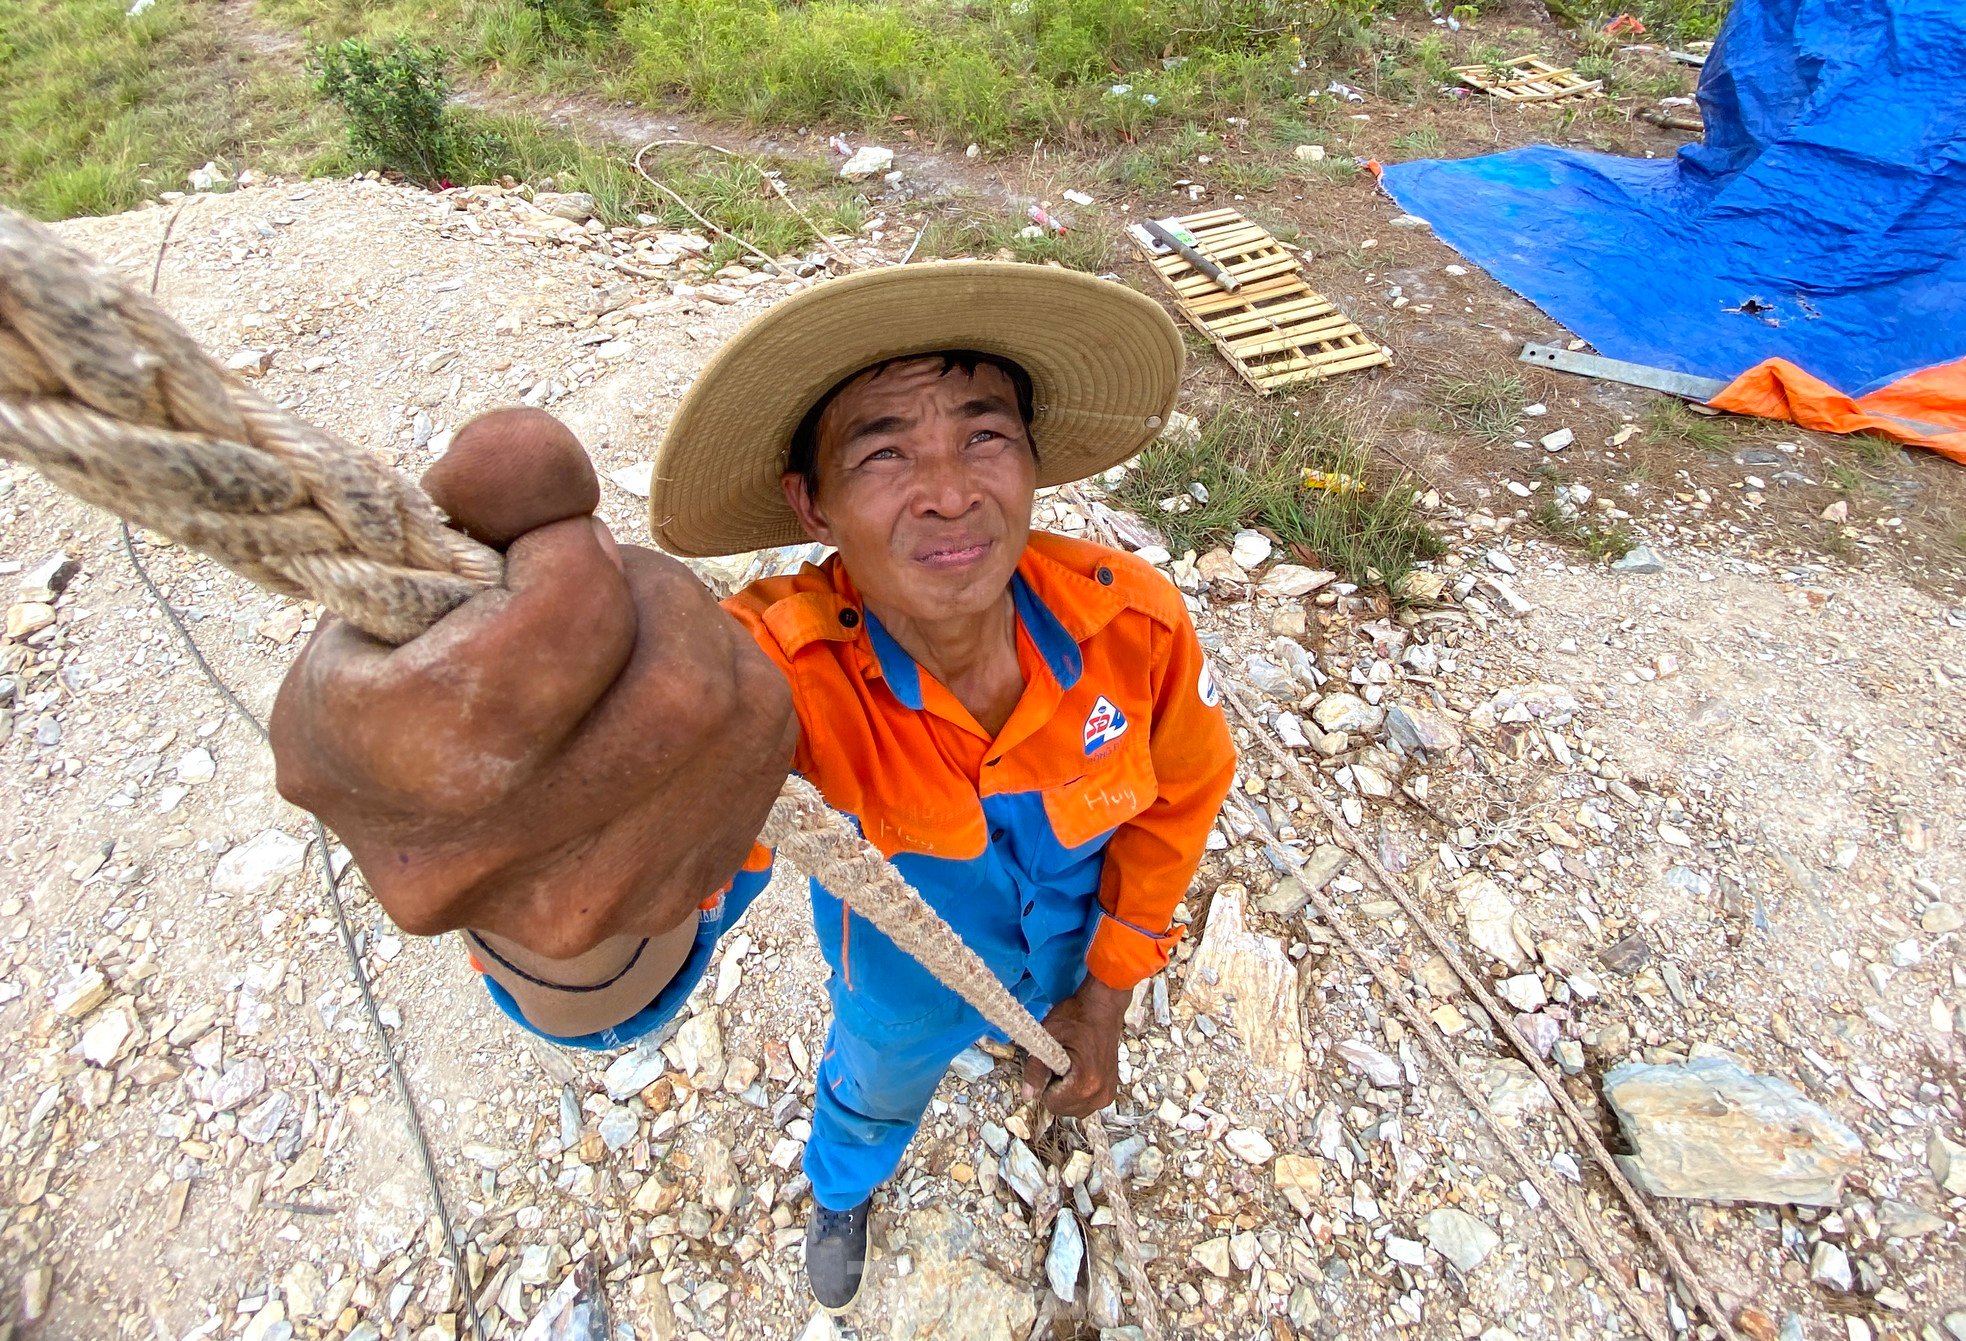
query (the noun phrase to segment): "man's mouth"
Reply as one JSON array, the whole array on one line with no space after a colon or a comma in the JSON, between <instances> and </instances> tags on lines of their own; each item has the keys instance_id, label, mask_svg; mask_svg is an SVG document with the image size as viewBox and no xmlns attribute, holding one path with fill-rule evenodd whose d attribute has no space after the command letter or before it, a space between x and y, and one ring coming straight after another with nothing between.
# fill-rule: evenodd
<instances>
[{"instance_id":1,"label":"man's mouth","mask_svg":"<svg viewBox=\"0 0 1966 1341\"><path fill-rule=\"evenodd\" d=\"M945 570L965 568L982 560L991 550L994 542L985 540L949 545L941 545L918 551L915 557L916 562L926 567Z\"/></svg>"}]
</instances>

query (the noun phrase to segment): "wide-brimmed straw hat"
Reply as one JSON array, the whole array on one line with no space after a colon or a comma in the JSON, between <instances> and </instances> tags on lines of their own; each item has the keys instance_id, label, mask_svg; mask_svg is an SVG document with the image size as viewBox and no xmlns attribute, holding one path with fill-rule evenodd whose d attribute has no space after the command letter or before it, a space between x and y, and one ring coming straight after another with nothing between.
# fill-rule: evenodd
<instances>
[{"instance_id":1,"label":"wide-brimmed straw hat","mask_svg":"<svg viewBox=\"0 0 1966 1341\"><path fill-rule=\"evenodd\" d=\"M650 524L656 539L674 555L708 557L797 543L806 539L779 486L792 436L812 405L860 369L900 356L960 349L999 355L1023 367L1033 383L1040 488L1082 479L1130 458L1159 434L1176 401L1185 354L1177 328L1158 304L1120 284L1053 267L1014 263L953 261L885 268L832 280L780 302L749 323L710 360L685 396L656 454L650 493Z\"/></svg>"}]
</instances>

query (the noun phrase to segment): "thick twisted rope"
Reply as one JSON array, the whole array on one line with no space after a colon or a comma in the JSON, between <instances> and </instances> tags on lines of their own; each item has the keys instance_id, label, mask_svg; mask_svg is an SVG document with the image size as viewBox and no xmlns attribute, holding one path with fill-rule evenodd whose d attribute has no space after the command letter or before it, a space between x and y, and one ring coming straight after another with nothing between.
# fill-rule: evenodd
<instances>
[{"instance_id":1,"label":"thick twisted rope","mask_svg":"<svg viewBox=\"0 0 1966 1341\"><path fill-rule=\"evenodd\" d=\"M263 588L315 600L375 637L400 645L503 575L501 556L443 525L440 513L414 484L348 444L277 409L213 362L162 309L39 225L0 209L0 455L30 464L60 488L210 556Z\"/></svg>"},{"instance_id":2,"label":"thick twisted rope","mask_svg":"<svg viewBox=\"0 0 1966 1341\"><path fill-rule=\"evenodd\" d=\"M208 555L260 586L315 601L384 642L407 643L473 594L502 581L502 557L450 528L419 486L339 439L282 412L218 367L163 309L39 225L0 208L0 457L26 462L63 490ZM836 894L1058 1076L1070 1071L1070 1057L957 934L809 783L790 776L760 836ZM1143 1331L1150 1341L1162 1337L1135 1225L1097 1115L1083 1125L1114 1213Z\"/></svg>"}]
</instances>

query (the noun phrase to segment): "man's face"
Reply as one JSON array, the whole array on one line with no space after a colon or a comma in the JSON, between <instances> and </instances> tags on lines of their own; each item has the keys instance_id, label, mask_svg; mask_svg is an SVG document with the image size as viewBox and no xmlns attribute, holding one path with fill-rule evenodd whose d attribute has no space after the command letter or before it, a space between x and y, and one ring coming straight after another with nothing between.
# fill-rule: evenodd
<instances>
[{"instance_id":1,"label":"man's face","mask_svg":"<svg viewBox=\"0 0 1966 1341\"><path fill-rule=\"evenodd\" d=\"M853 381L830 402L817 424L817 496L809 494L801 474L784 475L785 495L810 536L837 549L852 580L872 605L895 616L928 623L984 612L1002 598L1028 539L1037 465L1011 380L1001 369L980 364L973 376L935 356L899 363Z\"/></svg>"}]
</instances>

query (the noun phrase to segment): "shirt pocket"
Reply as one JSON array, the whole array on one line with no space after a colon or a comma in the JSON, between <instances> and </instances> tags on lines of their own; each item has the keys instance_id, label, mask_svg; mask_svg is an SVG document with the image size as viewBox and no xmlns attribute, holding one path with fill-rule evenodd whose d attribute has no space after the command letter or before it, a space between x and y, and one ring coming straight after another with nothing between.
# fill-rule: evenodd
<instances>
[{"instance_id":1,"label":"shirt pocket","mask_svg":"<svg viewBox=\"0 0 1966 1341\"><path fill-rule=\"evenodd\" d=\"M1148 809L1159 793L1146 731L1130 732L1112 751L1088 761L1084 772L1064 782L1042 790L1047 820L1060 846L1070 851L1107 834Z\"/></svg>"}]
</instances>

